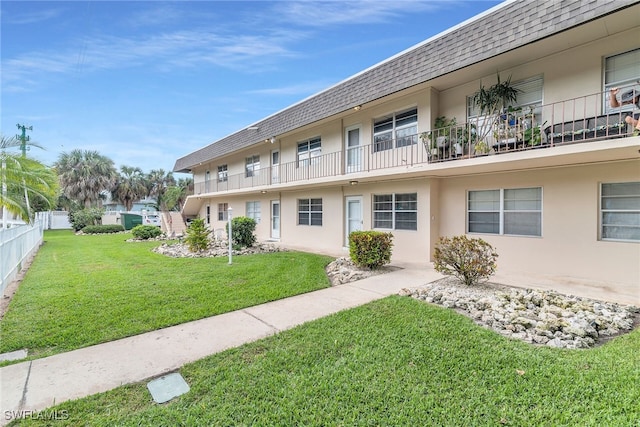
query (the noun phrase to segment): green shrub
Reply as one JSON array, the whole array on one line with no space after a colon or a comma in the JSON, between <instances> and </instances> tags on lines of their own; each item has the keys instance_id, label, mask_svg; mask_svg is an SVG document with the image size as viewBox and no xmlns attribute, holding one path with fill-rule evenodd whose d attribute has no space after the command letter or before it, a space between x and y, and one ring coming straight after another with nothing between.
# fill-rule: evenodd
<instances>
[{"instance_id":1,"label":"green shrub","mask_svg":"<svg viewBox=\"0 0 640 427\"><path fill-rule=\"evenodd\" d=\"M87 208L83 209L70 212L69 219L71 224L75 231L83 230L86 226L99 225L101 224L102 215L104 214L104 210L99 208Z\"/></svg>"},{"instance_id":2,"label":"green shrub","mask_svg":"<svg viewBox=\"0 0 640 427\"><path fill-rule=\"evenodd\" d=\"M152 238L159 237L162 233L160 227L149 225L136 225L131 231L134 237L138 239L146 240Z\"/></svg>"},{"instance_id":3,"label":"green shrub","mask_svg":"<svg viewBox=\"0 0 640 427\"><path fill-rule=\"evenodd\" d=\"M483 280L487 280L491 275L495 273L497 267L496 260L498 255L490 244L481 239L470 238L464 236L445 237L441 237L435 249L434 256L434 266L435 270L446 275L451 275L459 279L467 285L473 285L478 283Z\"/></svg>"},{"instance_id":4,"label":"green shrub","mask_svg":"<svg viewBox=\"0 0 640 427\"><path fill-rule=\"evenodd\" d=\"M232 239L231 239L234 249L239 249L253 246L257 239L254 233L256 225L256 221L248 217L241 216L232 218ZM227 237L229 234L228 226L230 225L227 222L226 227Z\"/></svg>"},{"instance_id":5,"label":"green shrub","mask_svg":"<svg viewBox=\"0 0 640 427\"><path fill-rule=\"evenodd\" d=\"M113 224L111 225L92 225L86 226L82 228L82 232L86 234L99 234L116 233L124 231L124 226L117 224Z\"/></svg>"},{"instance_id":6,"label":"green shrub","mask_svg":"<svg viewBox=\"0 0 640 427\"><path fill-rule=\"evenodd\" d=\"M189 248L190 252L195 252L208 249L209 244L209 240L208 236L209 232L205 226L204 219L199 218L192 221L186 231L187 237L186 235L185 241Z\"/></svg>"},{"instance_id":7,"label":"green shrub","mask_svg":"<svg viewBox=\"0 0 640 427\"><path fill-rule=\"evenodd\" d=\"M358 266L373 269L377 269L390 262L393 235L389 233L374 231L356 231L349 234L349 243L350 259Z\"/></svg>"}]
</instances>

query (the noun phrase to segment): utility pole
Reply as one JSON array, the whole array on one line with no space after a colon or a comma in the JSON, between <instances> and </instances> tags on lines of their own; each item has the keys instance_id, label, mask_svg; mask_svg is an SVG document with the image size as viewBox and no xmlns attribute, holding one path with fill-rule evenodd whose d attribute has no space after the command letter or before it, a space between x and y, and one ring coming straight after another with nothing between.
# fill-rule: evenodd
<instances>
[{"instance_id":1,"label":"utility pole","mask_svg":"<svg viewBox=\"0 0 640 427\"><path fill-rule=\"evenodd\" d=\"M16 135L17 138L20 139L21 143L20 147L22 152L22 156L26 158L26 154L27 148L26 144L30 139L30 137L26 135L26 131L28 130L32 131L33 127L32 126L28 126L17 124L18 129L22 130L21 131L21 135Z\"/></svg>"}]
</instances>

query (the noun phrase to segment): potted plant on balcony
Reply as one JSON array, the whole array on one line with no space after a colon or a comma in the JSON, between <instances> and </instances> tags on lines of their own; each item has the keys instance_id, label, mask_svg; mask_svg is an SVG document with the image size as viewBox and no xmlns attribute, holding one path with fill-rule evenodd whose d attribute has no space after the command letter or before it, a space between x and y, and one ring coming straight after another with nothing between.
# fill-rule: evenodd
<instances>
[{"instance_id":1,"label":"potted plant on balcony","mask_svg":"<svg viewBox=\"0 0 640 427\"><path fill-rule=\"evenodd\" d=\"M487 88L481 82L479 90L475 92L472 98L472 102L479 109L478 126L478 138L479 142L484 142L488 148L487 137L495 130L500 128L500 124L503 120L508 128L510 118L509 109L514 110L511 104L516 102L519 90L511 85L511 76L507 79L502 81L498 72L497 77L497 83ZM500 137L499 133L496 137Z\"/></svg>"},{"instance_id":2,"label":"potted plant on balcony","mask_svg":"<svg viewBox=\"0 0 640 427\"><path fill-rule=\"evenodd\" d=\"M439 156L439 149L446 149L452 141L453 129L456 124L456 118L448 119L444 116L440 116L435 119L434 125L431 131L421 133L420 137L428 153L433 157Z\"/></svg>"}]
</instances>

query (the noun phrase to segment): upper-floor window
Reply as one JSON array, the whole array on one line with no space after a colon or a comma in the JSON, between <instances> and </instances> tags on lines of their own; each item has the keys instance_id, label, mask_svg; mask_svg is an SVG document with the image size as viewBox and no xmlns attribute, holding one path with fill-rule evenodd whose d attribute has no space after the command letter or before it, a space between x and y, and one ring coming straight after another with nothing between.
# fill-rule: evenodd
<instances>
[{"instance_id":1,"label":"upper-floor window","mask_svg":"<svg viewBox=\"0 0 640 427\"><path fill-rule=\"evenodd\" d=\"M504 189L473 191L468 191L467 222L468 233L481 233L515 235L532 236L541 236L542 222L542 187L529 188Z\"/></svg>"},{"instance_id":2,"label":"upper-floor window","mask_svg":"<svg viewBox=\"0 0 640 427\"><path fill-rule=\"evenodd\" d=\"M322 226L322 213L323 209L322 204L322 198L310 198L308 199L298 199L298 225L309 225Z\"/></svg>"},{"instance_id":3,"label":"upper-floor window","mask_svg":"<svg viewBox=\"0 0 640 427\"><path fill-rule=\"evenodd\" d=\"M374 195L373 212L373 227L377 228L401 230L417 230L417 193L407 193L405 194L396 194Z\"/></svg>"},{"instance_id":4,"label":"upper-floor window","mask_svg":"<svg viewBox=\"0 0 640 427\"><path fill-rule=\"evenodd\" d=\"M222 165L218 165L218 182L226 182L228 179L228 168L226 164Z\"/></svg>"},{"instance_id":5,"label":"upper-floor window","mask_svg":"<svg viewBox=\"0 0 640 427\"><path fill-rule=\"evenodd\" d=\"M619 98L629 92L635 91L640 94L640 48L634 50L605 58L604 63L604 92L608 95L610 89L616 87L620 89ZM627 111L640 107L630 103L621 106L617 111ZM604 95L603 100L606 112L611 108L608 97Z\"/></svg>"},{"instance_id":6,"label":"upper-floor window","mask_svg":"<svg viewBox=\"0 0 640 427\"><path fill-rule=\"evenodd\" d=\"M218 220L221 221L227 221L228 219L228 203L219 203L218 206Z\"/></svg>"},{"instance_id":7,"label":"upper-floor window","mask_svg":"<svg viewBox=\"0 0 640 427\"><path fill-rule=\"evenodd\" d=\"M246 158L245 176L248 177L258 176L260 167L260 155L254 155Z\"/></svg>"},{"instance_id":8,"label":"upper-floor window","mask_svg":"<svg viewBox=\"0 0 640 427\"><path fill-rule=\"evenodd\" d=\"M396 148L412 145L417 143L417 108L412 109L374 120L374 142L373 151L376 152L394 148L394 141Z\"/></svg>"},{"instance_id":9,"label":"upper-floor window","mask_svg":"<svg viewBox=\"0 0 640 427\"><path fill-rule=\"evenodd\" d=\"M261 218L261 211L260 202L258 201L250 201L246 202L246 216L255 220L256 223L259 223Z\"/></svg>"},{"instance_id":10,"label":"upper-floor window","mask_svg":"<svg viewBox=\"0 0 640 427\"><path fill-rule=\"evenodd\" d=\"M640 182L626 182L622 183L602 183L601 188L600 215L601 229L600 233L603 240L615 240L640 241Z\"/></svg>"},{"instance_id":11,"label":"upper-floor window","mask_svg":"<svg viewBox=\"0 0 640 427\"><path fill-rule=\"evenodd\" d=\"M321 153L321 137L317 137L304 141L298 143L297 154L298 167L302 167L307 166L311 164L316 164Z\"/></svg>"}]
</instances>

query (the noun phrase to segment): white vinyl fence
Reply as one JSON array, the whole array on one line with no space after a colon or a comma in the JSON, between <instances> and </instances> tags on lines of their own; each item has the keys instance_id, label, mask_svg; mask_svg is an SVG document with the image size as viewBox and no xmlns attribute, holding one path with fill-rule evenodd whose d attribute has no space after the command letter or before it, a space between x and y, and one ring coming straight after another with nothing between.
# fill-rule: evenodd
<instances>
[{"instance_id":1,"label":"white vinyl fence","mask_svg":"<svg viewBox=\"0 0 640 427\"><path fill-rule=\"evenodd\" d=\"M0 291L4 292L5 289L17 276L31 256L35 255L43 240L44 223L37 219L33 224L15 226L4 229L0 228Z\"/></svg>"}]
</instances>

